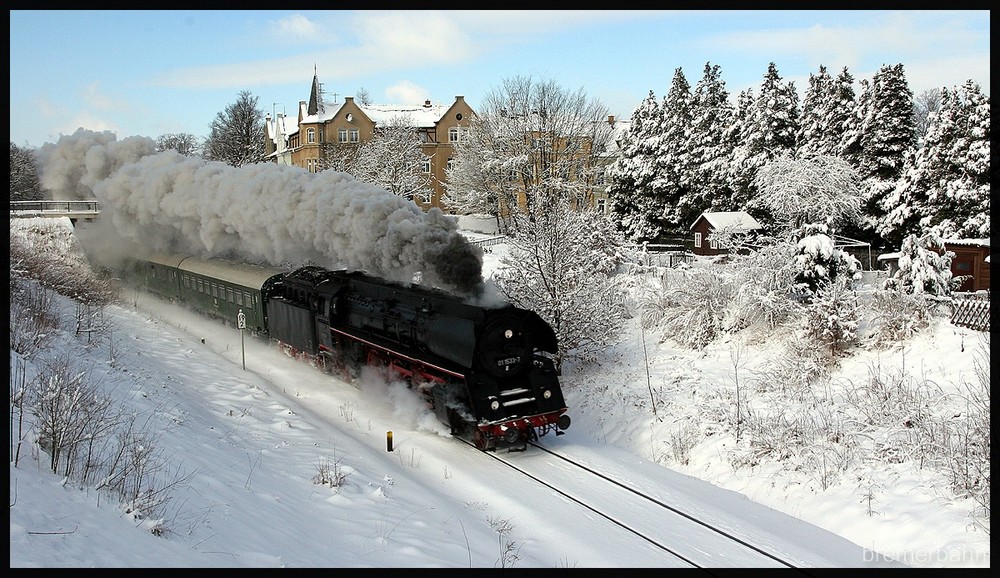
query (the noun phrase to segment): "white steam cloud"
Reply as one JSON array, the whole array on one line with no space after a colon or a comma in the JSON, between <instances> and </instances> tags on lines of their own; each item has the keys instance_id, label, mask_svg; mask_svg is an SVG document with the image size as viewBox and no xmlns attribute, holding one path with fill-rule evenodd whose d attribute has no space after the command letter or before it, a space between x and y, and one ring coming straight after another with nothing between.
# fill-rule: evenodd
<instances>
[{"instance_id":1,"label":"white steam cloud","mask_svg":"<svg viewBox=\"0 0 1000 578\"><path fill-rule=\"evenodd\" d=\"M82 228L79 235L92 254L111 261L115 254L164 251L192 253L204 256L236 256L280 266L310 262L329 268L356 270L403 283L418 281L460 294L483 294L482 249L468 242L457 230L457 222L435 207L424 212L416 204L375 185L360 182L345 173L330 171L312 173L297 167L264 163L236 167L168 151L155 154L155 143L147 137L131 137L119 142L112 133L79 129L74 134L43 146L38 153L40 181L56 200L98 199L102 216L93 224Z\"/></svg>"}]
</instances>

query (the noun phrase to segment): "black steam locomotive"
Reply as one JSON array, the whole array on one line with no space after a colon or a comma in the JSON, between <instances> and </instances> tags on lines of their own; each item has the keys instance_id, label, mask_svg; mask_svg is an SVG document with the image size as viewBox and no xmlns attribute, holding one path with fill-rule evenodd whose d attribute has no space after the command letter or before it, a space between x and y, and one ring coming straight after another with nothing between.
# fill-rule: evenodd
<instances>
[{"instance_id":1,"label":"black steam locomotive","mask_svg":"<svg viewBox=\"0 0 1000 578\"><path fill-rule=\"evenodd\" d=\"M412 387L418 389L453 435L469 438L480 450L519 449L552 430L559 436L571 424L553 360L558 344L552 328L534 312L509 305L490 307L473 305L458 297L431 287L398 284L362 273L309 266L290 271L213 259L161 255L136 262L136 278L146 289L230 321L238 319L245 328L273 339L292 352L308 356L326 371L336 371L351 379L357 376L363 364L385 367L403 376Z\"/></svg>"}]
</instances>

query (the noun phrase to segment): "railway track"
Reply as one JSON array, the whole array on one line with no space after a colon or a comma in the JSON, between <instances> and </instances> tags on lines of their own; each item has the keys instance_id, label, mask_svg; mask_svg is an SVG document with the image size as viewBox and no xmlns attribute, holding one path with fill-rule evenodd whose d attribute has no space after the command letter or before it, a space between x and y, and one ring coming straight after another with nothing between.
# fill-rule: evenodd
<instances>
[{"instance_id":1,"label":"railway track","mask_svg":"<svg viewBox=\"0 0 1000 578\"><path fill-rule=\"evenodd\" d=\"M532 443L528 452L513 454L511 458L496 452L482 452L486 456L497 461L555 492L566 501L588 510L594 522L611 524L663 553L665 566L687 566L704 569L719 568L802 568L802 561L793 561L742 538L731 528L701 520L697 515L684 511L658 498L562 454Z\"/></svg>"}]
</instances>

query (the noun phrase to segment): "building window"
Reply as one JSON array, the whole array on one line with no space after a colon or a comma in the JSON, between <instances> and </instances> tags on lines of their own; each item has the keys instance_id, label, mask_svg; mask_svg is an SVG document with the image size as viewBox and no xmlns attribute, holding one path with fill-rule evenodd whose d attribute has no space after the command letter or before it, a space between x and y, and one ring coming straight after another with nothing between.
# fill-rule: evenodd
<instances>
[{"instance_id":1,"label":"building window","mask_svg":"<svg viewBox=\"0 0 1000 578\"><path fill-rule=\"evenodd\" d=\"M314 128L309 128L307 131L307 142L311 144L316 142L316 132Z\"/></svg>"},{"instance_id":2,"label":"building window","mask_svg":"<svg viewBox=\"0 0 1000 578\"><path fill-rule=\"evenodd\" d=\"M354 128L350 130L350 142L353 143L358 143L359 141L359 129Z\"/></svg>"},{"instance_id":3,"label":"building window","mask_svg":"<svg viewBox=\"0 0 1000 578\"><path fill-rule=\"evenodd\" d=\"M449 158L447 161L446 168L449 172L450 171L453 169L453 159Z\"/></svg>"},{"instance_id":4,"label":"building window","mask_svg":"<svg viewBox=\"0 0 1000 578\"><path fill-rule=\"evenodd\" d=\"M715 250L719 249L719 245L718 241L714 238L710 238L710 248L714 250Z\"/></svg>"},{"instance_id":5,"label":"building window","mask_svg":"<svg viewBox=\"0 0 1000 578\"><path fill-rule=\"evenodd\" d=\"M421 172L424 173L430 173L431 169L431 163L430 159L425 159L421 161Z\"/></svg>"},{"instance_id":6,"label":"building window","mask_svg":"<svg viewBox=\"0 0 1000 578\"><path fill-rule=\"evenodd\" d=\"M604 199L598 199L597 201L597 205L598 213L601 214L605 214L606 212L606 200Z\"/></svg>"},{"instance_id":7,"label":"building window","mask_svg":"<svg viewBox=\"0 0 1000 578\"><path fill-rule=\"evenodd\" d=\"M453 127L449 129L449 142L454 143L459 141L459 127Z\"/></svg>"},{"instance_id":8,"label":"building window","mask_svg":"<svg viewBox=\"0 0 1000 578\"><path fill-rule=\"evenodd\" d=\"M347 129L345 128L340 128L342 129L338 129L338 140L340 143L344 143L348 142L347 137Z\"/></svg>"},{"instance_id":9,"label":"building window","mask_svg":"<svg viewBox=\"0 0 1000 578\"><path fill-rule=\"evenodd\" d=\"M702 248L702 233L698 232L695 232L694 237L694 246L698 248Z\"/></svg>"}]
</instances>

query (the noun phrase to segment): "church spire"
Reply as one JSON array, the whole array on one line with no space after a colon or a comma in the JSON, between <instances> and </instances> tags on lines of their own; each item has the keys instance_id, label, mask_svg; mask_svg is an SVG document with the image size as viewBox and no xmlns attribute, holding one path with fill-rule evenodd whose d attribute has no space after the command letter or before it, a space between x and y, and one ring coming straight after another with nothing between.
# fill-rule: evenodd
<instances>
[{"instance_id":1,"label":"church spire","mask_svg":"<svg viewBox=\"0 0 1000 578\"><path fill-rule=\"evenodd\" d=\"M318 79L318 75L315 63L314 66L314 76L311 89L309 102L307 111L308 115L316 115L324 110L322 98L321 87Z\"/></svg>"}]
</instances>

